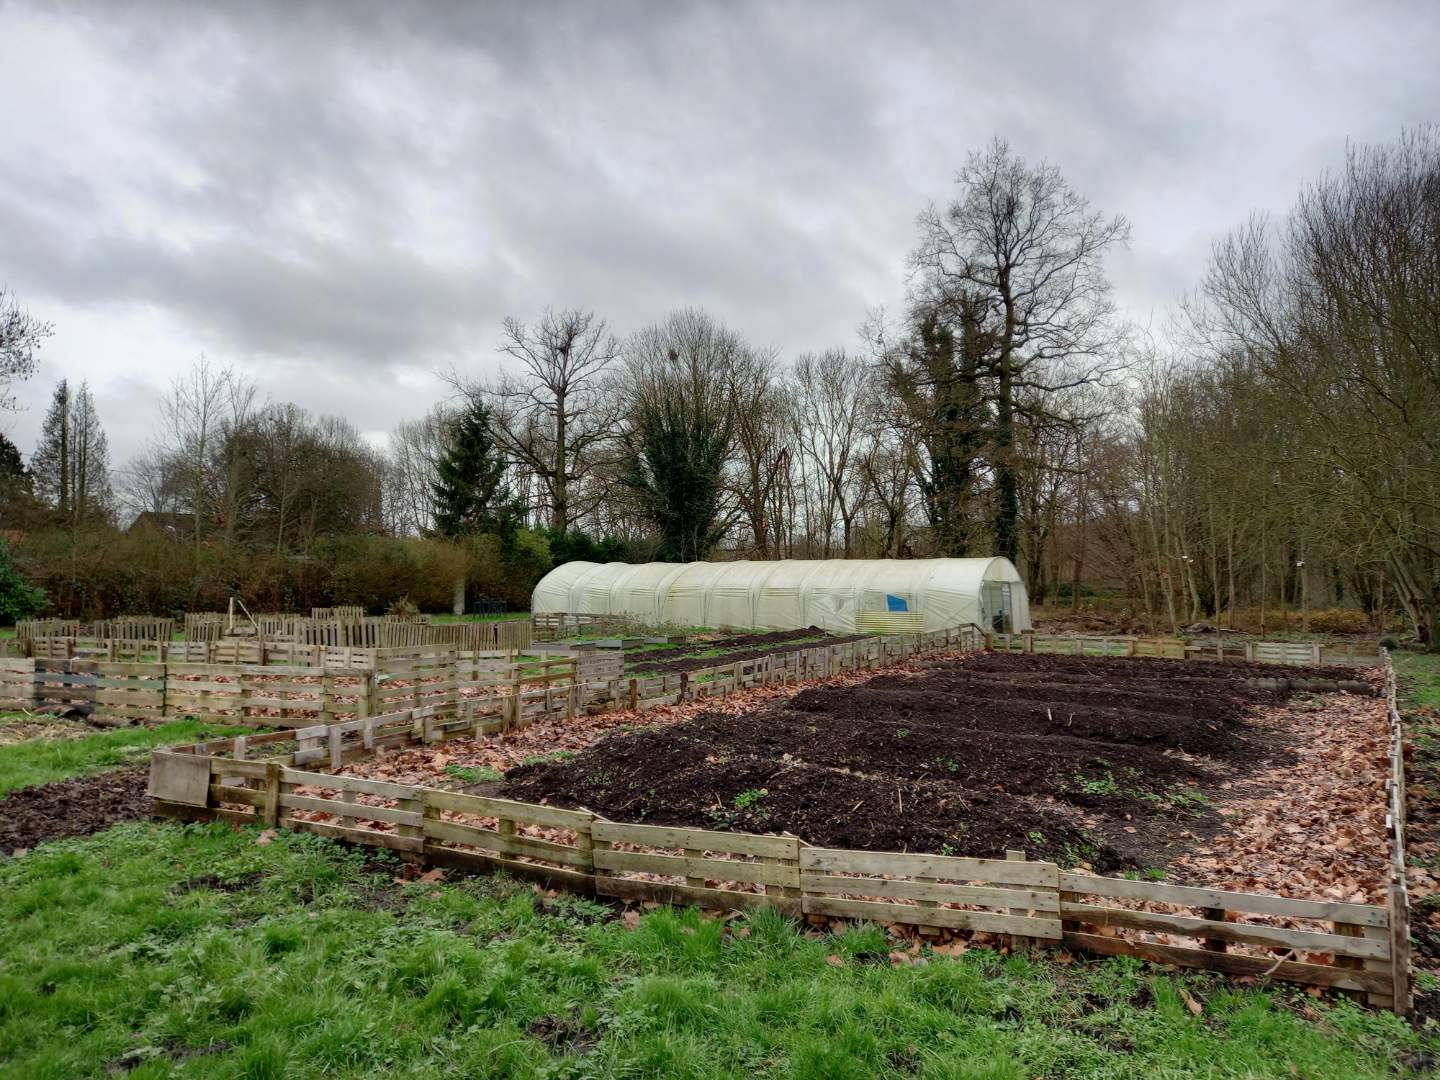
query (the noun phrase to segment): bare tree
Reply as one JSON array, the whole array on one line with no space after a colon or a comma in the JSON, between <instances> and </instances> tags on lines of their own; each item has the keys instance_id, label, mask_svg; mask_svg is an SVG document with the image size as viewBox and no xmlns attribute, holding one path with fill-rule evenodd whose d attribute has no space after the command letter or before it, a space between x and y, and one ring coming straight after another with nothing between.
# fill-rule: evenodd
<instances>
[{"instance_id":1,"label":"bare tree","mask_svg":"<svg viewBox=\"0 0 1440 1080\"><path fill-rule=\"evenodd\" d=\"M53 334L52 324L39 320L19 305L18 300L4 286L0 286L0 410L15 409L15 399L9 390L12 383L29 377L34 372L37 362L34 354L45 338Z\"/></svg>"},{"instance_id":2,"label":"bare tree","mask_svg":"<svg viewBox=\"0 0 1440 1080\"><path fill-rule=\"evenodd\" d=\"M444 451L445 434L453 420L454 408L442 403L436 406L421 420L403 421L390 433L386 491L386 527L396 535L421 536L429 531L433 517L433 490L438 474L438 464Z\"/></svg>"},{"instance_id":3,"label":"bare tree","mask_svg":"<svg viewBox=\"0 0 1440 1080\"><path fill-rule=\"evenodd\" d=\"M788 421L794 410L777 375L775 349L747 349L736 357L730 371L730 396L733 407L735 441L738 460L734 488L737 505L749 529L754 550L763 559L773 550L779 555L779 525L773 512L776 496L786 477L790 450L787 435Z\"/></svg>"},{"instance_id":4,"label":"bare tree","mask_svg":"<svg viewBox=\"0 0 1440 1080\"><path fill-rule=\"evenodd\" d=\"M996 138L983 152L971 153L956 179L961 195L942 211L932 206L919 216L921 239L910 260L921 298L940 309L962 310L982 303L994 347L989 363L995 414L991 453L996 493L994 530L996 552L1015 561L1019 550L1019 498L1015 423L1020 394L1033 390L1043 404L1046 394L1102 377L1112 362L1119 333L1103 264L1104 253L1129 241L1129 224L1123 216L1104 218L1047 162L1032 166L1013 153L1007 143Z\"/></svg>"},{"instance_id":5,"label":"bare tree","mask_svg":"<svg viewBox=\"0 0 1440 1080\"><path fill-rule=\"evenodd\" d=\"M593 509L605 494L593 483L599 468L612 459L618 408L606 385L608 372L620 349L605 321L589 311L547 309L532 327L507 317L500 350L520 363L520 373L487 385L471 383L452 375L451 381L466 394L484 396L491 408L496 442L509 458L531 472L552 528L562 534Z\"/></svg>"},{"instance_id":6,"label":"bare tree","mask_svg":"<svg viewBox=\"0 0 1440 1080\"><path fill-rule=\"evenodd\" d=\"M860 464L865 454L868 431L865 422L870 371L863 359L842 349L829 349L819 354L808 353L798 356L791 374L791 389L796 402L800 447L815 469L818 502L816 523L822 534L826 556L831 553L834 529L837 519L840 527L840 551L849 558L853 547L853 526L864 495Z\"/></svg>"},{"instance_id":7,"label":"bare tree","mask_svg":"<svg viewBox=\"0 0 1440 1080\"><path fill-rule=\"evenodd\" d=\"M217 368L202 354L188 373L173 380L170 394L161 404L164 427L161 445L174 462L177 472L185 477L187 489L186 507L193 517L193 540L199 546L213 511L209 488L211 457L220 438L225 406L231 395L231 384L235 377L229 367Z\"/></svg>"}]
</instances>

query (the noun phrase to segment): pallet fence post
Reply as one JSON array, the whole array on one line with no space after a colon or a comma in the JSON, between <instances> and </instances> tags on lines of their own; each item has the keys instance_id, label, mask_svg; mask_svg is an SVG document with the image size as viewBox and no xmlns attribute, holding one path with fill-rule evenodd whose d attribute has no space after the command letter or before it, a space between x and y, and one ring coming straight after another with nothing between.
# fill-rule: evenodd
<instances>
[{"instance_id":1,"label":"pallet fence post","mask_svg":"<svg viewBox=\"0 0 1440 1080\"><path fill-rule=\"evenodd\" d=\"M1012 949L1016 951L1026 951L1035 947L1036 943L1035 939L1019 935L1011 934L1010 939ZM1006 861L1023 862L1027 861L1025 850L1011 849L1006 849ZM1029 916L1028 908L1008 908L1008 913L1012 916L1024 918Z\"/></svg>"},{"instance_id":2,"label":"pallet fence post","mask_svg":"<svg viewBox=\"0 0 1440 1080\"><path fill-rule=\"evenodd\" d=\"M1392 1009L1401 1016L1410 1016L1413 1010L1410 982L1411 947L1409 925L1408 893L1404 883L1395 883L1390 886L1388 894L1388 904L1390 911L1390 928L1392 987Z\"/></svg>"},{"instance_id":3,"label":"pallet fence post","mask_svg":"<svg viewBox=\"0 0 1440 1080\"><path fill-rule=\"evenodd\" d=\"M281 776L281 766L277 763L271 762L266 764L266 771L264 781L264 804L261 810L262 822L268 827L276 827L279 823L279 803Z\"/></svg>"}]
</instances>

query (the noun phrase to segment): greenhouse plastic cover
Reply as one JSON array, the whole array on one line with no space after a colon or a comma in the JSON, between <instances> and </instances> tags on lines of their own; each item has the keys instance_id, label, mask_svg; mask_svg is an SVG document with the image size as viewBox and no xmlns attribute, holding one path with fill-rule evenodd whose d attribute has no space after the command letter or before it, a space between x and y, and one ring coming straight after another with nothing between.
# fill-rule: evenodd
<instances>
[{"instance_id":1,"label":"greenhouse plastic cover","mask_svg":"<svg viewBox=\"0 0 1440 1080\"><path fill-rule=\"evenodd\" d=\"M989 630L1007 584L1013 631L1030 630L1027 594L1019 574L1007 559L996 557L967 559L889 560L799 560L629 564L571 562L555 568L536 585L532 599L533 612L628 615L643 623L784 630L816 626L835 632L855 632L859 613L911 612L919 615L927 632L974 623Z\"/></svg>"}]
</instances>

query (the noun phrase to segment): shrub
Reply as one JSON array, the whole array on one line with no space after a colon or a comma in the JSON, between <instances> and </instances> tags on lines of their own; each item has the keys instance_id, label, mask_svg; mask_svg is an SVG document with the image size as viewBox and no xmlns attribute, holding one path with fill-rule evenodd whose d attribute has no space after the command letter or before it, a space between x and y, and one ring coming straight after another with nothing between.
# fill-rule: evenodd
<instances>
[{"instance_id":1,"label":"shrub","mask_svg":"<svg viewBox=\"0 0 1440 1080\"><path fill-rule=\"evenodd\" d=\"M45 592L31 585L14 565L8 542L0 538L0 625L10 625L39 613L47 604Z\"/></svg>"}]
</instances>

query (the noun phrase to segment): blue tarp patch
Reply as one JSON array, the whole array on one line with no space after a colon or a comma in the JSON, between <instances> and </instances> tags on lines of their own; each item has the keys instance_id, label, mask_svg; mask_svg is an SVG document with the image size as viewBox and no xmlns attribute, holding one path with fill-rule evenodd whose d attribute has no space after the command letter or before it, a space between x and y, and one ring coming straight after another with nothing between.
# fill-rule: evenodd
<instances>
[{"instance_id":1,"label":"blue tarp patch","mask_svg":"<svg viewBox=\"0 0 1440 1080\"><path fill-rule=\"evenodd\" d=\"M908 605L906 599L902 597L886 594L887 608L888 612L908 612Z\"/></svg>"}]
</instances>

